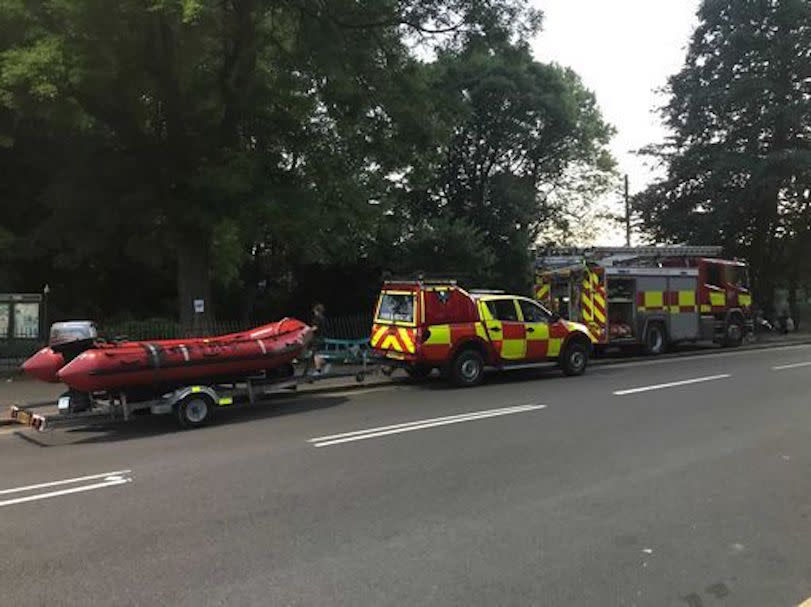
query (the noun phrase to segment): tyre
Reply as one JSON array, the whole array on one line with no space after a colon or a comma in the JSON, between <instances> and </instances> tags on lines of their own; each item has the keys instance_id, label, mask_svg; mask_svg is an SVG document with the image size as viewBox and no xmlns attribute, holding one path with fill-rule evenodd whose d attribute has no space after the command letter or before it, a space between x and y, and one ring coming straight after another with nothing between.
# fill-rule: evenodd
<instances>
[{"instance_id":1,"label":"tyre","mask_svg":"<svg viewBox=\"0 0 811 607\"><path fill-rule=\"evenodd\" d=\"M476 350L468 349L460 352L453 360L450 366L449 373L452 383L459 387L471 387L480 384L483 378L484 370L484 361L482 355Z\"/></svg>"},{"instance_id":2,"label":"tyre","mask_svg":"<svg viewBox=\"0 0 811 607\"><path fill-rule=\"evenodd\" d=\"M744 331L742 323L737 319L733 318L727 323L723 345L727 347L738 347L742 344Z\"/></svg>"},{"instance_id":3,"label":"tyre","mask_svg":"<svg viewBox=\"0 0 811 607\"><path fill-rule=\"evenodd\" d=\"M190 394L183 398L178 404L176 408L179 424L184 428L188 429L200 427L206 424L211 418L214 408L214 404L210 396L199 392Z\"/></svg>"},{"instance_id":4,"label":"tyre","mask_svg":"<svg viewBox=\"0 0 811 607\"><path fill-rule=\"evenodd\" d=\"M659 323L650 323L647 328L644 341L644 345L645 353L651 355L657 355L661 354L665 351L667 344L667 340L665 330L663 325Z\"/></svg>"},{"instance_id":5,"label":"tyre","mask_svg":"<svg viewBox=\"0 0 811 607\"><path fill-rule=\"evenodd\" d=\"M585 371L588 364L589 354L589 348L582 340L574 340L569 343L560 357L560 365L563 372L566 376L575 376L582 375Z\"/></svg>"}]
</instances>

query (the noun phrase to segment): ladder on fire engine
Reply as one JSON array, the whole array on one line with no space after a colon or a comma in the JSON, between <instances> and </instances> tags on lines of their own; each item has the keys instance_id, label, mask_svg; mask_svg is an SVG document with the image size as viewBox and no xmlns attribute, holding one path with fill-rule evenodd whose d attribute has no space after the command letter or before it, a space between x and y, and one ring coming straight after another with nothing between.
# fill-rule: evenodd
<instances>
[{"instance_id":1,"label":"ladder on fire engine","mask_svg":"<svg viewBox=\"0 0 811 607\"><path fill-rule=\"evenodd\" d=\"M639 260L645 260L650 261L665 258L680 258L719 257L722 252L722 247L711 245L669 245L671 246L601 247L552 247L539 250L536 262L536 268L540 270L549 269L557 269L584 263L596 263L600 265L617 265Z\"/></svg>"}]
</instances>

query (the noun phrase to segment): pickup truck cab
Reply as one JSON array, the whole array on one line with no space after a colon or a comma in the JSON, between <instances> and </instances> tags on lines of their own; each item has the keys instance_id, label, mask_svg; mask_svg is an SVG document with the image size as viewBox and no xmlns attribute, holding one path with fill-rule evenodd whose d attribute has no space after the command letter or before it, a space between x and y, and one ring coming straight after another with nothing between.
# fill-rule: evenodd
<instances>
[{"instance_id":1,"label":"pickup truck cab","mask_svg":"<svg viewBox=\"0 0 811 607\"><path fill-rule=\"evenodd\" d=\"M458 386L473 386L481 383L485 367L504 368L533 366L551 362L558 363L566 375L581 375L586 369L593 341L585 325L564 320L529 298L495 292L467 292L452 281L433 282L423 281L399 281L384 283L377 303L370 341L373 349L393 362L402 366L413 376L427 375L434 368L439 368Z\"/></svg>"}]
</instances>

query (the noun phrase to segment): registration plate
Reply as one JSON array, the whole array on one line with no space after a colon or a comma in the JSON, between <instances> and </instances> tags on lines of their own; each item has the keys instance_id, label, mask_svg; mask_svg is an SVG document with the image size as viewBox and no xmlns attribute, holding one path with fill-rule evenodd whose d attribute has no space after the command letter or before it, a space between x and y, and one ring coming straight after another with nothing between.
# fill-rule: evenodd
<instances>
[{"instance_id":1,"label":"registration plate","mask_svg":"<svg viewBox=\"0 0 811 607\"><path fill-rule=\"evenodd\" d=\"M13 411L12 416L14 420L23 425L27 426L31 425L31 420L33 419L33 415L29 412L21 409L17 409L16 411Z\"/></svg>"},{"instance_id":2,"label":"registration plate","mask_svg":"<svg viewBox=\"0 0 811 607\"><path fill-rule=\"evenodd\" d=\"M390 359L397 360L404 360L405 358L405 354L397 352L387 352L386 357Z\"/></svg>"}]
</instances>

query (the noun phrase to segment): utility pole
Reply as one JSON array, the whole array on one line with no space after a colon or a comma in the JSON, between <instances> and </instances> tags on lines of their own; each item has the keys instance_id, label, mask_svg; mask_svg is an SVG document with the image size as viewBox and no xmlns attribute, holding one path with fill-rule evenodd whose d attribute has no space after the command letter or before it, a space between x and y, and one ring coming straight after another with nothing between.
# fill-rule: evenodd
<instances>
[{"instance_id":1,"label":"utility pole","mask_svg":"<svg viewBox=\"0 0 811 607\"><path fill-rule=\"evenodd\" d=\"M628 174L625 174L624 179L624 191L625 213L626 242L626 246L631 247L631 216L629 194L629 181Z\"/></svg>"}]
</instances>

